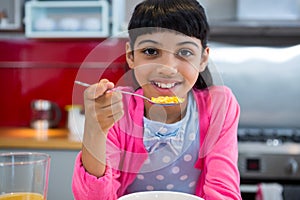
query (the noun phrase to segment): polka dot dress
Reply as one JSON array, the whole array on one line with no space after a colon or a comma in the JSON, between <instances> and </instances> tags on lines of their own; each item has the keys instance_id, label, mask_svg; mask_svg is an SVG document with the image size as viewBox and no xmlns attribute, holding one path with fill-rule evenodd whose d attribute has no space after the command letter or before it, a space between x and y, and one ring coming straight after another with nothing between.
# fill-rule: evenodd
<instances>
[{"instance_id":1,"label":"polka dot dress","mask_svg":"<svg viewBox=\"0 0 300 200\"><path fill-rule=\"evenodd\" d=\"M197 159L199 150L199 141L198 112L196 112L196 103L192 99L193 97L189 99L188 108L186 116L182 119L182 123L177 123L178 134L183 134L183 148L179 154L174 153L168 146L163 146L150 153L148 158L145 162L135 180L127 189L129 193L142 191L165 190L178 191L193 194L195 193L195 189L196 183L201 172L200 170L194 168L194 165ZM163 124L165 125L163 130L174 130L174 124ZM145 132L146 130L149 122L149 120L145 126Z\"/></svg>"}]
</instances>

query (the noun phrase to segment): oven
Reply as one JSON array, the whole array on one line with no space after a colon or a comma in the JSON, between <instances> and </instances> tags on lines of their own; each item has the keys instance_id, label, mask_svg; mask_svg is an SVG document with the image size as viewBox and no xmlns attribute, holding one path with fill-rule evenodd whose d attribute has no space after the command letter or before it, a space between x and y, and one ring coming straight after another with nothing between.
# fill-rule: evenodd
<instances>
[{"instance_id":1,"label":"oven","mask_svg":"<svg viewBox=\"0 0 300 200\"><path fill-rule=\"evenodd\" d=\"M220 78L217 79L218 83L226 85L230 87L238 100L241 108L241 113L238 132L238 141L239 153L238 166L241 178L241 188L243 199L254 200L260 183L276 183L283 187L282 198L290 200L300 198L300 63L300 45L285 47L273 47L243 46L223 44L216 43L211 46L211 62L213 74L221 74Z\"/></svg>"},{"instance_id":2,"label":"oven","mask_svg":"<svg viewBox=\"0 0 300 200\"><path fill-rule=\"evenodd\" d=\"M291 195L291 191L296 194L296 190L299 191L300 187L300 129L275 129L271 130L257 129L249 129L241 128L238 133L239 145L239 158L238 163L241 179L241 189L244 200L249 199L255 199L255 195L257 192L259 183L277 183L281 185L283 189L283 196ZM288 193L287 189L291 190ZM294 192L290 189L295 189Z\"/></svg>"}]
</instances>

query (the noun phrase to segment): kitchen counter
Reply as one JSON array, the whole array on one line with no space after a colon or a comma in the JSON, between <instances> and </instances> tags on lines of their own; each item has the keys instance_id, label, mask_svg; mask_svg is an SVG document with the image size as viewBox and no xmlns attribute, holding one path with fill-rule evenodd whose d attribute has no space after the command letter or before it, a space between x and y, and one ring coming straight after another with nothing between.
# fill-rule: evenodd
<instances>
[{"instance_id":1,"label":"kitchen counter","mask_svg":"<svg viewBox=\"0 0 300 200\"><path fill-rule=\"evenodd\" d=\"M69 139L69 133L68 129L59 129L37 130L29 128L20 128L16 127L10 128L2 127L0 130L0 149L5 149L9 148L14 149L40 149L63 150L81 150L81 142Z\"/></svg>"},{"instance_id":2,"label":"kitchen counter","mask_svg":"<svg viewBox=\"0 0 300 200\"><path fill-rule=\"evenodd\" d=\"M64 128L44 130L39 131L34 129L23 127L0 127L0 153L5 152L21 152L25 151L32 152L39 152L48 154L51 158L50 170L49 179L47 200L58 200L62 199L66 200L70 200L74 199L71 188L74 164L77 155L81 148L81 142L71 140L69 137L69 130Z\"/></svg>"}]
</instances>

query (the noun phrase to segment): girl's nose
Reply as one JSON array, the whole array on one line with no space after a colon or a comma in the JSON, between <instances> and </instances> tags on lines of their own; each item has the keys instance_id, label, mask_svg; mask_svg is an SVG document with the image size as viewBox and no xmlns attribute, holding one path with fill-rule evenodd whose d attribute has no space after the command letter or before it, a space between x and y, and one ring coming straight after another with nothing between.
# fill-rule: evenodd
<instances>
[{"instance_id":1,"label":"girl's nose","mask_svg":"<svg viewBox=\"0 0 300 200\"><path fill-rule=\"evenodd\" d=\"M157 69L160 74L166 75L170 76L175 74L179 71L177 71L178 65L178 60L174 54L169 52L165 52L161 59L161 61Z\"/></svg>"}]
</instances>

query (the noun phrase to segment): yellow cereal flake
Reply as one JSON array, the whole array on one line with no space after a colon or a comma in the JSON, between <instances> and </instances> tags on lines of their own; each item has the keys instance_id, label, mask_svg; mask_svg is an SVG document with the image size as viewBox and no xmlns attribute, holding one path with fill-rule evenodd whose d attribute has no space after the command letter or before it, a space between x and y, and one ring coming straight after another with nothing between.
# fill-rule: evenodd
<instances>
[{"instance_id":1,"label":"yellow cereal flake","mask_svg":"<svg viewBox=\"0 0 300 200\"><path fill-rule=\"evenodd\" d=\"M163 104L167 104L180 103L184 102L184 98L182 98L175 96L160 96L158 97L152 97L151 99L154 103Z\"/></svg>"}]
</instances>

